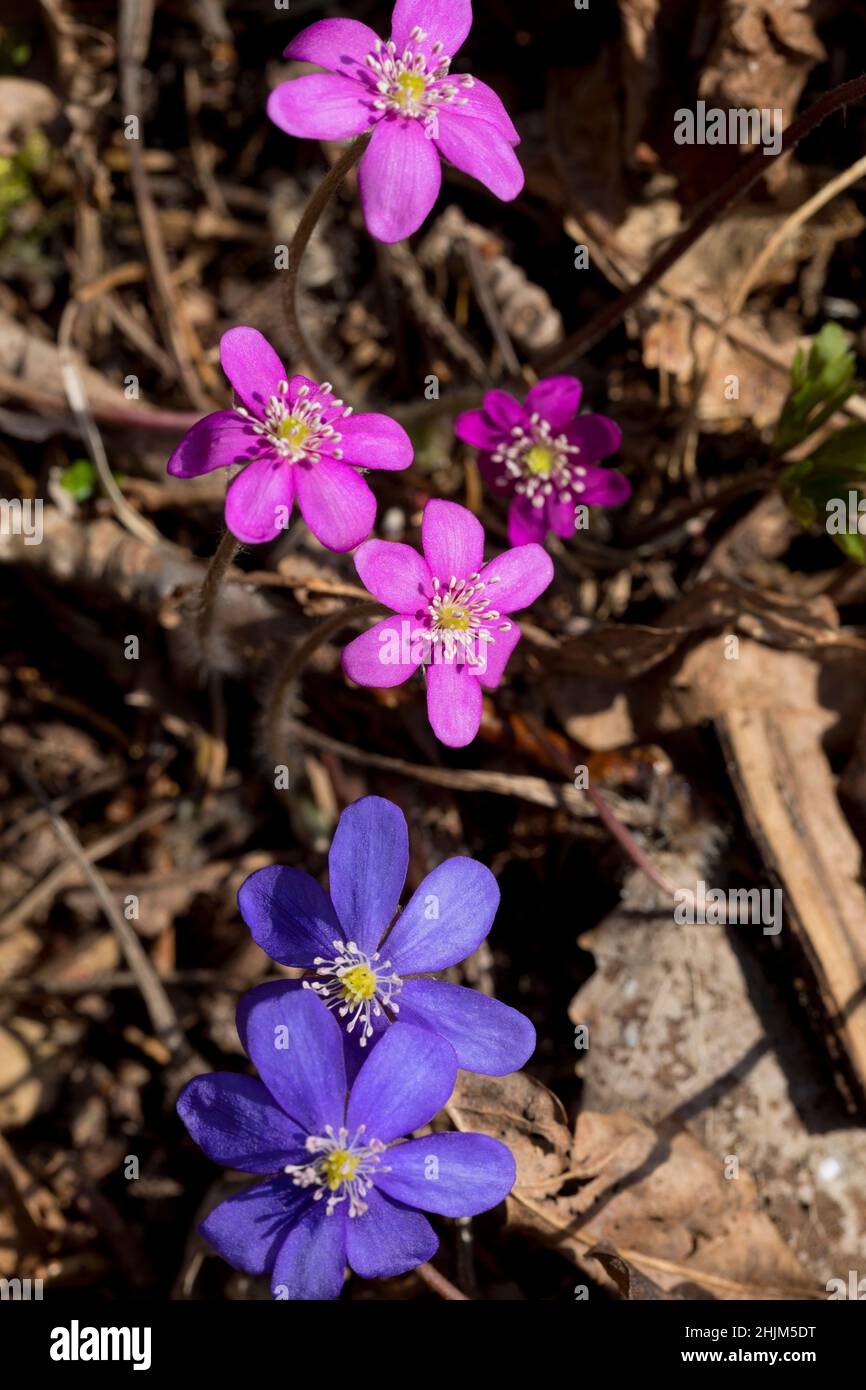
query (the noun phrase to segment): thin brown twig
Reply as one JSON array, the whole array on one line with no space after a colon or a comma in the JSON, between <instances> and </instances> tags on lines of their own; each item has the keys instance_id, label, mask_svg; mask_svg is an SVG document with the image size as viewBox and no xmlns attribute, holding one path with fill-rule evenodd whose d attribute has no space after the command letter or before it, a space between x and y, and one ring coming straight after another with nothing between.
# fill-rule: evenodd
<instances>
[{"instance_id":1,"label":"thin brown twig","mask_svg":"<svg viewBox=\"0 0 866 1390\"><path fill-rule=\"evenodd\" d=\"M442 1299L448 1301L470 1301L466 1295L428 1262L425 1262L415 1268L415 1273Z\"/></svg>"}]
</instances>

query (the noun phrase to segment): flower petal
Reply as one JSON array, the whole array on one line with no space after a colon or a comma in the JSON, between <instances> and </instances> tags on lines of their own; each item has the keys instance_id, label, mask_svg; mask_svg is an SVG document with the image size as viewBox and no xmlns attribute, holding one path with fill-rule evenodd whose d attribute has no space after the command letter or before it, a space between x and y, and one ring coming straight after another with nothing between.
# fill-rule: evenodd
<instances>
[{"instance_id":1,"label":"flower petal","mask_svg":"<svg viewBox=\"0 0 866 1390\"><path fill-rule=\"evenodd\" d=\"M489 932L500 901L500 893L495 877L485 865L468 857L455 857L441 864L425 877L396 922L382 949L382 954L390 960L393 970L402 975L437 971L460 962L473 952Z\"/></svg>"},{"instance_id":2,"label":"flower petal","mask_svg":"<svg viewBox=\"0 0 866 1390\"><path fill-rule=\"evenodd\" d=\"M226 525L236 538L247 544L258 544L270 541L284 530L293 507L295 487L295 468L270 450L266 455L250 462L231 483L226 495L225 512Z\"/></svg>"},{"instance_id":3,"label":"flower petal","mask_svg":"<svg viewBox=\"0 0 866 1390\"><path fill-rule=\"evenodd\" d=\"M447 587L452 577L463 579L480 570L483 562L485 534L482 524L472 512L456 503L435 499L425 505L422 521L422 547L432 575Z\"/></svg>"},{"instance_id":4,"label":"flower petal","mask_svg":"<svg viewBox=\"0 0 866 1390\"><path fill-rule=\"evenodd\" d=\"M437 1133L394 1146L388 1150L387 1163L391 1169L377 1180L377 1187L408 1205L452 1217L476 1215L498 1205L510 1192L516 1179L516 1165L513 1155L505 1145L491 1137L473 1133Z\"/></svg>"},{"instance_id":5,"label":"flower petal","mask_svg":"<svg viewBox=\"0 0 866 1390\"><path fill-rule=\"evenodd\" d=\"M311 991L300 989L292 982L276 982L257 986L241 998L238 1004L237 1024L242 1043L271 1095L292 1119L309 1134L322 1135L328 1123L338 1129L342 1122L346 1087L341 1028L329 1010Z\"/></svg>"},{"instance_id":6,"label":"flower petal","mask_svg":"<svg viewBox=\"0 0 866 1390\"><path fill-rule=\"evenodd\" d=\"M292 1125L285 1113L276 1106L260 1080L234 1073L214 1073L195 1078L186 1085L177 1100L177 1110L190 1135L207 1156L222 1166L255 1173L272 1174L285 1167L288 1162L304 1162L305 1134Z\"/></svg>"},{"instance_id":7,"label":"flower petal","mask_svg":"<svg viewBox=\"0 0 866 1390\"><path fill-rule=\"evenodd\" d=\"M513 547L520 548L527 544L543 542L547 529L546 512L544 507L535 507L523 496L517 495L511 503L508 519L508 539Z\"/></svg>"},{"instance_id":8,"label":"flower petal","mask_svg":"<svg viewBox=\"0 0 866 1390\"><path fill-rule=\"evenodd\" d=\"M346 676L358 685L380 689L388 689L402 684L413 675L421 663L421 642L413 640L412 634L419 628L415 617L410 614L396 614L381 620L348 644L343 650L341 663ZM413 646L418 648L418 661L411 658Z\"/></svg>"},{"instance_id":9,"label":"flower petal","mask_svg":"<svg viewBox=\"0 0 866 1390\"><path fill-rule=\"evenodd\" d=\"M346 1217L343 1204L339 1205L329 1217L326 1213L325 1202L309 1200L290 1230L275 1259L270 1289L276 1300L333 1300L339 1297L344 1282L346 1258Z\"/></svg>"},{"instance_id":10,"label":"flower petal","mask_svg":"<svg viewBox=\"0 0 866 1390\"><path fill-rule=\"evenodd\" d=\"M266 107L269 118L276 126L291 136L315 139L341 139L357 135L368 129L374 117L369 90L358 82L342 76L326 73L301 76L279 84L270 94Z\"/></svg>"},{"instance_id":11,"label":"flower petal","mask_svg":"<svg viewBox=\"0 0 866 1390\"><path fill-rule=\"evenodd\" d=\"M622 432L613 420L601 415L585 414L574 419L565 431L571 444L577 445L582 452L574 460L580 464L593 463L614 453L622 446Z\"/></svg>"},{"instance_id":12,"label":"flower petal","mask_svg":"<svg viewBox=\"0 0 866 1390\"><path fill-rule=\"evenodd\" d=\"M285 965L310 968L316 956L332 956L334 940L341 937L341 927L330 899L318 882L305 872L288 866L270 865L255 871L244 880L238 893L238 903L241 914L255 941L271 959Z\"/></svg>"},{"instance_id":13,"label":"flower petal","mask_svg":"<svg viewBox=\"0 0 866 1390\"><path fill-rule=\"evenodd\" d=\"M493 424L483 409L475 409L460 414L455 421L454 432L457 438L475 448L492 453L503 440L507 432Z\"/></svg>"},{"instance_id":14,"label":"flower petal","mask_svg":"<svg viewBox=\"0 0 866 1390\"><path fill-rule=\"evenodd\" d=\"M524 185L524 172L508 138L485 120L477 120L464 114L461 108L444 106L437 109L435 143L440 153L456 167L479 181L501 200L510 201L517 197Z\"/></svg>"},{"instance_id":15,"label":"flower petal","mask_svg":"<svg viewBox=\"0 0 866 1390\"><path fill-rule=\"evenodd\" d=\"M363 1065L350 1093L345 1124L352 1134L360 1124L365 1125L367 1136L387 1143L405 1136L434 1117L450 1097L456 1080L457 1062L454 1050L448 1042L426 1029L397 1023L386 1030Z\"/></svg>"},{"instance_id":16,"label":"flower petal","mask_svg":"<svg viewBox=\"0 0 866 1390\"><path fill-rule=\"evenodd\" d=\"M515 488L515 480L506 471L502 463L494 462L490 454L480 453L477 459L478 467L481 474L488 486L498 496L508 496L513 495Z\"/></svg>"},{"instance_id":17,"label":"flower petal","mask_svg":"<svg viewBox=\"0 0 866 1390\"><path fill-rule=\"evenodd\" d=\"M375 496L363 478L344 462L322 455L314 464L298 466L296 479L299 505L305 521L318 540L331 551L340 552L352 550L369 535L375 520L376 510Z\"/></svg>"},{"instance_id":18,"label":"flower petal","mask_svg":"<svg viewBox=\"0 0 866 1390\"><path fill-rule=\"evenodd\" d=\"M508 393L497 389L485 393L483 404L485 413L491 422L501 430L503 435L510 435L514 426L527 427L530 423L528 413L522 404Z\"/></svg>"},{"instance_id":19,"label":"flower petal","mask_svg":"<svg viewBox=\"0 0 866 1390\"><path fill-rule=\"evenodd\" d=\"M408 237L419 228L435 203L441 184L441 168L435 142L427 138L420 120L386 115L375 127L371 141L360 162L358 174L359 189L366 225L372 236L386 243L393 243Z\"/></svg>"},{"instance_id":20,"label":"flower petal","mask_svg":"<svg viewBox=\"0 0 866 1390\"><path fill-rule=\"evenodd\" d=\"M630 481L620 472L613 469L596 468L590 465L587 469L587 475L583 479L584 491L576 496L576 502L591 505L600 505L604 506L619 505L628 500L632 491Z\"/></svg>"},{"instance_id":21,"label":"flower petal","mask_svg":"<svg viewBox=\"0 0 866 1390\"><path fill-rule=\"evenodd\" d=\"M438 980L407 980L399 994L400 1022L426 1028L451 1042L462 1069L489 1075L504 1075L520 1069L534 1051L536 1040L533 1025L522 1013L478 991Z\"/></svg>"},{"instance_id":22,"label":"flower petal","mask_svg":"<svg viewBox=\"0 0 866 1390\"><path fill-rule=\"evenodd\" d=\"M355 567L364 585L374 597L398 614L419 613L426 608L432 594L432 577L426 561L413 547L401 543L369 540L360 547L354 557Z\"/></svg>"},{"instance_id":23,"label":"flower petal","mask_svg":"<svg viewBox=\"0 0 866 1390\"><path fill-rule=\"evenodd\" d=\"M274 1179L254 1185L220 1203L199 1225L199 1232L218 1254L232 1266L252 1274L261 1274L271 1269L289 1228L301 1209L311 1201L309 1193L296 1186L288 1176L280 1175Z\"/></svg>"},{"instance_id":24,"label":"flower petal","mask_svg":"<svg viewBox=\"0 0 866 1390\"><path fill-rule=\"evenodd\" d=\"M225 333L220 340L220 357L222 369L232 386L242 405L258 419L263 419L271 396L280 395L280 382L288 380L286 370L277 353L262 333L252 327L238 326Z\"/></svg>"},{"instance_id":25,"label":"flower petal","mask_svg":"<svg viewBox=\"0 0 866 1390\"><path fill-rule=\"evenodd\" d=\"M485 689L496 689L503 678L506 666L522 635L521 630L516 621L510 619L511 626L507 632L496 631L494 642L485 644L486 668L478 670L478 679Z\"/></svg>"},{"instance_id":26,"label":"flower petal","mask_svg":"<svg viewBox=\"0 0 866 1390\"><path fill-rule=\"evenodd\" d=\"M392 38L400 54L407 47L417 52L419 44L410 38L411 29L419 26L425 33L427 46L437 42L441 43L445 54L452 58L468 36L472 22L471 0L397 0L392 17Z\"/></svg>"},{"instance_id":27,"label":"flower petal","mask_svg":"<svg viewBox=\"0 0 866 1390\"><path fill-rule=\"evenodd\" d=\"M296 35L284 52L284 57L314 63L333 72L367 81L370 71L365 65L366 56L374 51L378 38L375 32L365 24L352 19L332 18L315 22Z\"/></svg>"},{"instance_id":28,"label":"flower petal","mask_svg":"<svg viewBox=\"0 0 866 1390\"><path fill-rule=\"evenodd\" d=\"M508 613L528 607L549 586L554 573L552 560L541 545L529 544L510 549L486 565L481 573L481 578L488 586L487 592L492 606L502 613Z\"/></svg>"},{"instance_id":29,"label":"flower petal","mask_svg":"<svg viewBox=\"0 0 866 1390\"><path fill-rule=\"evenodd\" d=\"M409 852L407 823L400 808L383 797L367 796L346 807L341 816L329 851L329 872L331 897L343 929L343 940L353 941L365 952L375 951L395 913L406 877Z\"/></svg>"},{"instance_id":30,"label":"flower petal","mask_svg":"<svg viewBox=\"0 0 866 1390\"><path fill-rule=\"evenodd\" d=\"M214 412L200 420L186 433L173 452L167 464L167 472L172 476L186 478L198 476L220 467L227 467L259 456L261 452L261 437L256 434L248 420L233 410Z\"/></svg>"},{"instance_id":31,"label":"flower petal","mask_svg":"<svg viewBox=\"0 0 866 1390\"><path fill-rule=\"evenodd\" d=\"M440 662L426 666L428 718L435 735L444 745L455 748L468 746L477 734L481 719L482 707L482 693L478 677L470 673L468 663Z\"/></svg>"},{"instance_id":32,"label":"flower petal","mask_svg":"<svg viewBox=\"0 0 866 1390\"><path fill-rule=\"evenodd\" d=\"M527 396L526 407L529 414L536 413L543 419L547 420L558 433L572 422L578 411L582 395L582 382L573 376L557 376L544 379L531 388Z\"/></svg>"},{"instance_id":33,"label":"flower petal","mask_svg":"<svg viewBox=\"0 0 866 1390\"><path fill-rule=\"evenodd\" d=\"M344 1029L344 1053L348 1085L350 1090L361 1068L382 1036L392 1025L392 1020L381 1011L377 1014L372 1014L370 1020L373 1031L372 1039L364 1040L365 1035L356 1027L351 1033Z\"/></svg>"},{"instance_id":34,"label":"flower petal","mask_svg":"<svg viewBox=\"0 0 866 1390\"><path fill-rule=\"evenodd\" d=\"M493 126L512 144L520 144L520 137L501 99L495 91L477 78L473 78L472 88L461 88L460 93L461 104L458 109L460 113L471 118L485 121ZM444 79L443 82L453 81L453 77Z\"/></svg>"},{"instance_id":35,"label":"flower petal","mask_svg":"<svg viewBox=\"0 0 866 1390\"><path fill-rule=\"evenodd\" d=\"M347 1222L346 1234L347 1240L346 1250L349 1267L362 1278L391 1277L408 1271L431 1258L438 1248L439 1241L429 1222L421 1213L391 1200L373 1187L365 1198L368 1208L363 1215Z\"/></svg>"},{"instance_id":36,"label":"flower petal","mask_svg":"<svg viewBox=\"0 0 866 1390\"><path fill-rule=\"evenodd\" d=\"M343 461L350 465L378 470L398 471L409 467L413 460L413 446L409 436L403 427L389 416L376 413L364 413L343 418L336 427L342 437L339 446L343 452Z\"/></svg>"}]
</instances>

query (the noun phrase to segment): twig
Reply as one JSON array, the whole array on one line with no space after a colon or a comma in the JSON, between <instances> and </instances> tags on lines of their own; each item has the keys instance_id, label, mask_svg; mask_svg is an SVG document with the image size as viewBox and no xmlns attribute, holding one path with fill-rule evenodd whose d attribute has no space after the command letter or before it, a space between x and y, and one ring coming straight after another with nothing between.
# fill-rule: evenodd
<instances>
[{"instance_id":1,"label":"twig","mask_svg":"<svg viewBox=\"0 0 866 1390\"><path fill-rule=\"evenodd\" d=\"M196 620L196 630L203 652L207 657L207 649L215 615L217 594L224 579L240 549L240 543L227 528L223 533L219 545L210 562L203 582L200 597L200 604Z\"/></svg>"},{"instance_id":2,"label":"twig","mask_svg":"<svg viewBox=\"0 0 866 1390\"><path fill-rule=\"evenodd\" d=\"M472 1301L427 1261L416 1267L415 1273L441 1298L447 1301Z\"/></svg>"},{"instance_id":3,"label":"twig","mask_svg":"<svg viewBox=\"0 0 866 1390\"><path fill-rule=\"evenodd\" d=\"M591 786L586 786L586 794L595 806L602 821L638 869L664 894L676 901L677 889L653 864L623 823L619 819L603 795Z\"/></svg>"}]
</instances>

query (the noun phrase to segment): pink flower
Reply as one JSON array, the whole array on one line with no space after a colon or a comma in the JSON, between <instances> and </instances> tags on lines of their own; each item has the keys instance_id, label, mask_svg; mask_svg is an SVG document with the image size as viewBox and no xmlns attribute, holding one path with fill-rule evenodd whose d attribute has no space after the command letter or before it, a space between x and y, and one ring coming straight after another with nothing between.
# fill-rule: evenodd
<instances>
[{"instance_id":1,"label":"pink flower","mask_svg":"<svg viewBox=\"0 0 866 1390\"><path fill-rule=\"evenodd\" d=\"M328 70L325 74L302 76L278 86L270 96L267 110L272 121L290 136L337 140L374 130L359 167L360 194L367 226L374 238L391 243L407 237L419 227L436 201L441 182L440 155L478 180L505 202L515 198L523 186L523 172L512 148L520 139L501 101L492 89L468 75L448 75L453 55L466 39L472 23L471 0L397 0L392 17L392 38L385 44L366 24L350 19L324 19L303 30L284 51L286 57L312 62Z\"/></svg>"},{"instance_id":2,"label":"pink flower","mask_svg":"<svg viewBox=\"0 0 866 1390\"><path fill-rule=\"evenodd\" d=\"M354 559L359 574L371 594L394 612L350 643L343 652L343 668L348 677L359 685L381 688L399 686L423 665L426 671L428 714L433 731L444 745L463 748L475 737L481 720L482 688L496 689L522 633L509 614L528 606L549 586L554 568L544 548L533 543L515 548L484 565L484 527L468 509L448 501L428 501L422 519L423 557L408 545L370 540L360 547Z\"/></svg>"},{"instance_id":3,"label":"pink flower","mask_svg":"<svg viewBox=\"0 0 866 1390\"><path fill-rule=\"evenodd\" d=\"M166 467L172 476L191 477L234 464L247 465L228 487L225 512L226 526L241 541L252 544L269 541L286 528L296 496L303 517L313 534L329 549L342 552L353 549L369 534L375 519L377 501L358 469L403 470L413 462L412 443L400 424L382 414L351 415L351 408L334 399L330 385L319 386L300 374L289 378L278 355L259 331L249 327L236 327L221 337L221 364L240 404L230 410L216 412L197 422L176 447Z\"/></svg>"},{"instance_id":4,"label":"pink flower","mask_svg":"<svg viewBox=\"0 0 866 1390\"><path fill-rule=\"evenodd\" d=\"M509 394L496 390L486 394L483 408L460 414L455 423L456 437L480 450L479 468L493 492L514 497L509 511L508 536L513 545L543 541L549 529L564 539L574 532L580 505L607 506L624 502L631 495L631 485L621 472L592 466L621 447L621 429L605 415L577 415L583 387L578 378L563 376L540 380L528 393L525 407Z\"/></svg>"}]
</instances>

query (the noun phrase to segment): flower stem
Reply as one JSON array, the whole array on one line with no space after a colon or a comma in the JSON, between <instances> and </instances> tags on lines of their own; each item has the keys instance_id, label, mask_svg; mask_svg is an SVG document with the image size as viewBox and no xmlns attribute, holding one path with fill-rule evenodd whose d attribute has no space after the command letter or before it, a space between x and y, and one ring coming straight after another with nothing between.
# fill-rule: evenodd
<instances>
[{"instance_id":1,"label":"flower stem","mask_svg":"<svg viewBox=\"0 0 866 1390\"><path fill-rule=\"evenodd\" d=\"M215 615L216 598L221 584L240 548L240 544L227 528L223 534L218 547L210 562L202 586L200 597L200 605L196 621L198 638L205 655Z\"/></svg>"},{"instance_id":2,"label":"flower stem","mask_svg":"<svg viewBox=\"0 0 866 1390\"><path fill-rule=\"evenodd\" d=\"M377 615L385 611L382 605L376 601L370 601L343 608L332 614L315 628L311 633L292 650L280 672L268 702L265 717L265 729L268 747L278 752L279 724L287 692L310 658L321 645L343 628L359 618Z\"/></svg>"},{"instance_id":3,"label":"flower stem","mask_svg":"<svg viewBox=\"0 0 866 1390\"><path fill-rule=\"evenodd\" d=\"M638 869L667 897L676 900L677 892L676 886L660 872L641 848L627 827L620 821L604 796L588 785L585 789L586 795L596 808L600 819Z\"/></svg>"},{"instance_id":4,"label":"flower stem","mask_svg":"<svg viewBox=\"0 0 866 1390\"><path fill-rule=\"evenodd\" d=\"M284 287L286 315L292 353L307 358L321 380L334 375L317 346L308 336L300 322L297 306L297 295L300 264L313 231L326 206L348 172L361 158L371 138L371 132L365 132L354 140L344 151L322 180L311 196L293 236L288 255L289 262Z\"/></svg>"}]
</instances>

